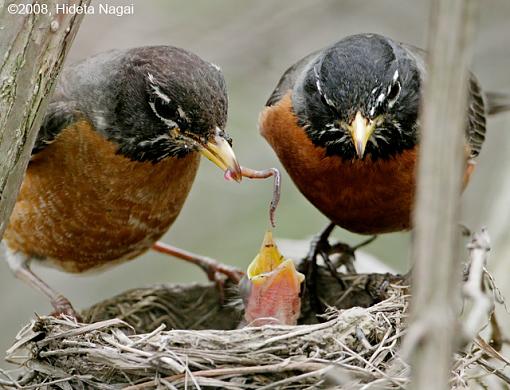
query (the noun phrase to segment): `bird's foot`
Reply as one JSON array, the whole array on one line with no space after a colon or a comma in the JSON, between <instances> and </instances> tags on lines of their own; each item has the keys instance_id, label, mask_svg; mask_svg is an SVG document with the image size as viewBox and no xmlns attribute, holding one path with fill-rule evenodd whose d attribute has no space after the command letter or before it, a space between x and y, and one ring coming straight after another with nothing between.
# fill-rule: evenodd
<instances>
[{"instance_id":1,"label":"bird's foot","mask_svg":"<svg viewBox=\"0 0 510 390\"><path fill-rule=\"evenodd\" d=\"M5 246L6 259L9 266L16 277L17 278L23 281L48 298L54 310L50 315L56 317L68 316L73 318L80 322L81 322L81 318L74 309L68 299L52 288L35 274L32 271L29 266L29 263L31 259L28 255L18 252L12 251Z\"/></svg>"},{"instance_id":2,"label":"bird's foot","mask_svg":"<svg viewBox=\"0 0 510 390\"><path fill-rule=\"evenodd\" d=\"M224 279L223 276L224 276L229 280L236 284L238 284L241 279L244 275L244 272L237 268L217 261L217 260L204 256L200 256L195 260L197 260L196 264L203 269L207 276L209 281L216 281L219 279Z\"/></svg>"},{"instance_id":3,"label":"bird's foot","mask_svg":"<svg viewBox=\"0 0 510 390\"><path fill-rule=\"evenodd\" d=\"M317 314L322 314L326 310L318 295L317 286L317 273L318 275L317 258L319 255L325 259L328 257L329 250L331 249L328 239L335 225L331 222L323 231L312 239L309 250L302 263L302 271L305 275L305 285L311 309Z\"/></svg>"},{"instance_id":4,"label":"bird's foot","mask_svg":"<svg viewBox=\"0 0 510 390\"><path fill-rule=\"evenodd\" d=\"M328 238L334 228L335 224L330 224L326 229L312 240L309 251L303 262L304 266L304 272L306 276L306 286L308 293L311 308L318 314L322 314L325 308L320 299L317 292L317 257L320 256L323 260L333 278L335 278L343 290L347 288L337 269L344 265L348 273L357 273L354 266L355 256L355 251L360 248L369 244L375 240L376 236L371 237L355 246L351 246L340 242L330 246Z\"/></svg>"},{"instance_id":5,"label":"bird's foot","mask_svg":"<svg viewBox=\"0 0 510 390\"><path fill-rule=\"evenodd\" d=\"M230 280L237 285L240 281L245 273L238 269L219 262L213 259L206 257L200 257L200 263L196 263L204 270L208 278L208 280L214 282L218 291L220 298L220 303L224 303L225 299L225 284L226 280Z\"/></svg>"},{"instance_id":6,"label":"bird's foot","mask_svg":"<svg viewBox=\"0 0 510 390\"><path fill-rule=\"evenodd\" d=\"M161 242L157 242L153 245L152 249L161 253L167 254L192 263L200 267L206 274L210 281L214 281L218 289L220 297L220 301L223 302L224 298L224 292L225 278L220 275L226 276L230 280L237 285L244 275L242 271L234 267L218 262L218 261L208 257L195 254L169 245Z\"/></svg>"},{"instance_id":7,"label":"bird's foot","mask_svg":"<svg viewBox=\"0 0 510 390\"><path fill-rule=\"evenodd\" d=\"M345 267L347 272L351 274L357 273L354 264L356 259L355 252L359 249L373 242L378 236L375 235L371 237L354 246L349 245L341 242L332 245L328 254L330 258L333 257L331 261L333 266L330 270L333 269L336 273L336 270L342 266Z\"/></svg>"},{"instance_id":8,"label":"bird's foot","mask_svg":"<svg viewBox=\"0 0 510 390\"><path fill-rule=\"evenodd\" d=\"M78 322L82 322L82 320L78 313L77 313L68 299L62 295L59 295L52 299L51 303L54 309L50 316L57 317L69 317L74 319Z\"/></svg>"}]
</instances>

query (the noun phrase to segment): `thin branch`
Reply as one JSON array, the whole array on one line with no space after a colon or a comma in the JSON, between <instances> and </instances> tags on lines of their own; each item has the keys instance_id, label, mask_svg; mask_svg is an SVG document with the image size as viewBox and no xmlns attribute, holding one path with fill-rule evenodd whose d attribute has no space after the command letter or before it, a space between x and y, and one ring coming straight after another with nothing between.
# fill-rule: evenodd
<instances>
[{"instance_id":1,"label":"thin branch","mask_svg":"<svg viewBox=\"0 0 510 390\"><path fill-rule=\"evenodd\" d=\"M465 163L465 137L468 69L471 55L471 44L477 11L477 0L433 0L429 32L428 76L424 83L420 153L415 214L415 233L413 249L413 285L412 320L404 348L411 353L411 365L414 378L411 387L415 389L447 389L453 352L460 340L456 315L459 302L460 281L459 242L458 222L460 218L460 203L461 185Z\"/></svg>"}]
</instances>

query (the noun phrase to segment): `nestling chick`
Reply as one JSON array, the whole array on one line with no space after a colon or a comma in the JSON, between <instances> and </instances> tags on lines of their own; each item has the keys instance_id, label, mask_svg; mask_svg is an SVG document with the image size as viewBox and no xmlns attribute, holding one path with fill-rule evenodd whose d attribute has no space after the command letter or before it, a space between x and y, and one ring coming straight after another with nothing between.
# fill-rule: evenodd
<instances>
[{"instance_id":1,"label":"nestling chick","mask_svg":"<svg viewBox=\"0 0 510 390\"><path fill-rule=\"evenodd\" d=\"M244 324L248 326L260 326L268 324L295 325L300 315L301 309L301 285L304 280L304 275L297 271L292 259L285 259L279 251L272 237L272 233L269 231L265 234L260 251L248 267L246 276L239 282L239 290L245 307Z\"/></svg>"}]
</instances>

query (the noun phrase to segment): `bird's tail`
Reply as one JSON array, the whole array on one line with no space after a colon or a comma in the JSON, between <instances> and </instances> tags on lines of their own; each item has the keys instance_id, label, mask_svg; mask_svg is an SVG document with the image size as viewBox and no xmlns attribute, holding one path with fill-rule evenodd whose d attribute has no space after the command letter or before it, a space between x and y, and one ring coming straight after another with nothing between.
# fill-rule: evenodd
<instances>
[{"instance_id":1,"label":"bird's tail","mask_svg":"<svg viewBox=\"0 0 510 390\"><path fill-rule=\"evenodd\" d=\"M510 94L505 93L493 92L489 92L486 94L487 100L487 111L489 115L497 114L506 111L510 111Z\"/></svg>"}]
</instances>

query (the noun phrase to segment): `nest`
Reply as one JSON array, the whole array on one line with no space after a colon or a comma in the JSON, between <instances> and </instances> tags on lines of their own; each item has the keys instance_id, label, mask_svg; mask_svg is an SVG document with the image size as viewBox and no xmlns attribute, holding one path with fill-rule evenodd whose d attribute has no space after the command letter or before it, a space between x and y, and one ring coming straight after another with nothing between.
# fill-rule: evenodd
<instances>
[{"instance_id":1,"label":"nest","mask_svg":"<svg viewBox=\"0 0 510 390\"><path fill-rule=\"evenodd\" d=\"M320 298L331 307L320 323L305 303L300 325L237 328L242 316L242 310L232 289L226 289L228 304L220 304L218 293L213 285L164 285L132 290L98 304L83 312L84 323L50 317L38 317L18 333L15 344L7 352L7 360L23 367L22 373L4 372L0 384L7 388L39 389L185 389L189 388L226 389L301 389L332 388L353 389L370 388L404 388L409 381L409 368L398 355L399 347L406 328L409 296L402 277L381 274L341 275L344 287L322 270L319 274ZM457 355L452 371L452 387L466 387L504 374L493 366L487 353L494 350L478 336Z\"/></svg>"}]
</instances>

